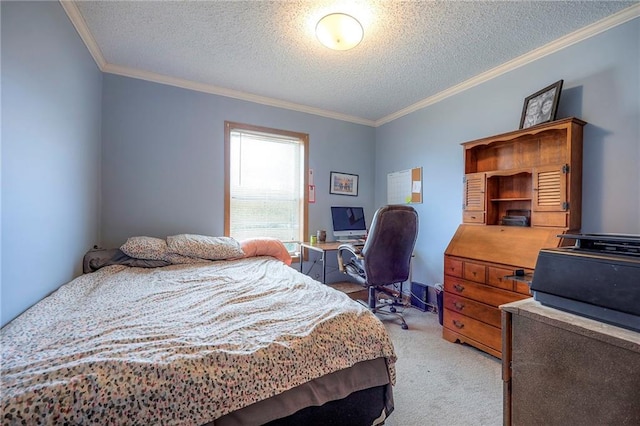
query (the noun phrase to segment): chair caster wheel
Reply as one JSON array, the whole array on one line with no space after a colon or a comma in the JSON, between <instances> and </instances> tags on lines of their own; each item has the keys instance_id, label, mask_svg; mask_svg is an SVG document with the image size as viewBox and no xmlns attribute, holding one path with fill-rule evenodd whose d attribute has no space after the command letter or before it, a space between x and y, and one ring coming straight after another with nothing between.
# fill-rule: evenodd
<instances>
[{"instance_id":1,"label":"chair caster wheel","mask_svg":"<svg viewBox=\"0 0 640 426\"><path fill-rule=\"evenodd\" d=\"M395 313L397 312L395 308L396 307L391 306L393 307L390 307L390 312Z\"/></svg>"},{"instance_id":2,"label":"chair caster wheel","mask_svg":"<svg viewBox=\"0 0 640 426\"><path fill-rule=\"evenodd\" d=\"M408 329L408 325L406 323L402 323L404 324L401 324L401 328L405 330L406 330Z\"/></svg>"}]
</instances>

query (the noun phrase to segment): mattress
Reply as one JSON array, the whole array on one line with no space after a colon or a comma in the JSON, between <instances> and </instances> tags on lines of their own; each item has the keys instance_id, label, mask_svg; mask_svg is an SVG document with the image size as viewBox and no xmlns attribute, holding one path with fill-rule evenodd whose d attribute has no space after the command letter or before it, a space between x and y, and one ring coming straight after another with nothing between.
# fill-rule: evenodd
<instances>
[{"instance_id":1,"label":"mattress","mask_svg":"<svg viewBox=\"0 0 640 426\"><path fill-rule=\"evenodd\" d=\"M205 424L318 379L372 360L383 360L387 383L394 383L396 358L391 341L380 321L369 311L343 294L317 282L271 257L260 256L244 259L142 269L114 264L72 280L1 329L2 357L1 397L5 423L75 423L109 425L162 424L186 425ZM369 384L361 383L350 389L344 388L333 396L337 397Z\"/></svg>"}]
</instances>

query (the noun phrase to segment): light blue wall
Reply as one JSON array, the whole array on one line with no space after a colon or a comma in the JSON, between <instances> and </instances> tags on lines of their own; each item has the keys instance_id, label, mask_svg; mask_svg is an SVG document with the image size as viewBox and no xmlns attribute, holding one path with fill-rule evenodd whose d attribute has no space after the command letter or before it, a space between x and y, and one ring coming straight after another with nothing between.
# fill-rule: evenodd
<instances>
[{"instance_id":1,"label":"light blue wall","mask_svg":"<svg viewBox=\"0 0 640 426\"><path fill-rule=\"evenodd\" d=\"M104 75L103 125L102 232L104 246L119 246L131 235L167 236L177 233L200 233L208 235L222 235L224 224L224 124L225 120L310 134L309 163L315 174L316 203L310 205L309 228L314 234L317 229L331 230L330 205L361 205L366 209L369 221L373 213L374 128L257 104L114 75ZM329 194L329 171L338 171L360 175L359 195L354 197Z\"/></svg>"},{"instance_id":2,"label":"light blue wall","mask_svg":"<svg viewBox=\"0 0 640 426\"><path fill-rule=\"evenodd\" d=\"M417 205L422 223L414 265L414 280L427 283L442 281L442 254L461 218L462 142L518 128L523 98L558 79L565 79L558 117L576 116L589 122L585 129L583 196L583 231L640 233L640 142L639 19L608 31L376 129L296 112L112 75L101 75L58 2L2 2L2 158L1 237L2 319L4 323L80 272L81 256L94 244L115 247L132 235L165 235L184 231L218 235L223 231L223 121L228 120L310 134L310 166L316 171L317 203L310 206L310 230L331 229L329 210L330 205L364 205L369 224L375 207L386 203L386 173L422 165L424 176L424 203ZM328 195L329 171L353 173L360 175L359 197Z\"/></svg>"},{"instance_id":3,"label":"light blue wall","mask_svg":"<svg viewBox=\"0 0 640 426\"><path fill-rule=\"evenodd\" d=\"M376 131L376 147L375 202L378 207L386 201L386 175L390 172L418 166L423 166L423 203L415 205L422 220L413 271L413 281L428 283L443 282L443 253L461 220L463 161L460 143L518 129L524 97L562 78L564 85L560 100L558 118L574 116L589 122L584 131L582 232L640 233L640 18L629 22L543 58L471 89L382 126Z\"/></svg>"},{"instance_id":4,"label":"light blue wall","mask_svg":"<svg viewBox=\"0 0 640 426\"><path fill-rule=\"evenodd\" d=\"M81 260L84 253L98 241L99 219L99 161L101 106L101 73L58 2L3 2L0 7L1 19L2 79L1 84L2 122L2 144L1 293L1 320L4 324L49 293L81 272Z\"/></svg>"}]
</instances>

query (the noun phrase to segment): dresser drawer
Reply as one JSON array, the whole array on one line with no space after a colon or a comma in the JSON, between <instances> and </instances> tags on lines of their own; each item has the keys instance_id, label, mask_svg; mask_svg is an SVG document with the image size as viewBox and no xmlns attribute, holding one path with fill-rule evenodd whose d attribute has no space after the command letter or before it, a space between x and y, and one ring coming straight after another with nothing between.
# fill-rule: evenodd
<instances>
[{"instance_id":1,"label":"dresser drawer","mask_svg":"<svg viewBox=\"0 0 640 426\"><path fill-rule=\"evenodd\" d=\"M489 286L471 282L457 278L445 276L445 292L455 295L461 296L493 306L498 307L499 305L526 298L527 296L513 292L508 291ZM445 300L448 294L445 293Z\"/></svg>"},{"instance_id":2,"label":"dresser drawer","mask_svg":"<svg viewBox=\"0 0 640 426\"><path fill-rule=\"evenodd\" d=\"M501 327L501 311L497 308L450 293L444 298L444 308L487 323L499 328Z\"/></svg>"},{"instance_id":3,"label":"dresser drawer","mask_svg":"<svg viewBox=\"0 0 640 426\"><path fill-rule=\"evenodd\" d=\"M443 326L457 333L461 334L479 342L497 351L501 351L501 329L452 311L445 308L443 318Z\"/></svg>"},{"instance_id":4,"label":"dresser drawer","mask_svg":"<svg viewBox=\"0 0 640 426\"><path fill-rule=\"evenodd\" d=\"M463 261L460 259L453 258L445 255L444 264L444 274L445 274L457 277L463 277Z\"/></svg>"},{"instance_id":5,"label":"dresser drawer","mask_svg":"<svg viewBox=\"0 0 640 426\"><path fill-rule=\"evenodd\" d=\"M487 284L496 287L512 291L514 288L514 280L503 278L514 274L514 271L509 269L501 268L490 266L488 269L488 273Z\"/></svg>"},{"instance_id":6,"label":"dresser drawer","mask_svg":"<svg viewBox=\"0 0 640 426\"><path fill-rule=\"evenodd\" d=\"M476 282L485 283L486 279L486 271L487 267L485 265L471 262L464 262L463 274L463 278Z\"/></svg>"}]
</instances>

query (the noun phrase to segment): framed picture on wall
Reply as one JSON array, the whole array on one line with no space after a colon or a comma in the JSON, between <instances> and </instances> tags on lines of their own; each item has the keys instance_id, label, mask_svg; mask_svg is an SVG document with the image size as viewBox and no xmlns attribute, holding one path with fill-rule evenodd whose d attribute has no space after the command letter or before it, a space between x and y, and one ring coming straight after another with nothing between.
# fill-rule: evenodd
<instances>
[{"instance_id":1,"label":"framed picture on wall","mask_svg":"<svg viewBox=\"0 0 640 426\"><path fill-rule=\"evenodd\" d=\"M358 175L338 172L333 172L333 170L330 174L330 194L354 196L358 196Z\"/></svg>"},{"instance_id":2,"label":"framed picture on wall","mask_svg":"<svg viewBox=\"0 0 640 426\"><path fill-rule=\"evenodd\" d=\"M559 80L551 85L527 97L524 102L520 125L520 129L524 129L539 124L555 120L557 108L562 88L563 80Z\"/></svg>"}]
</instances>

